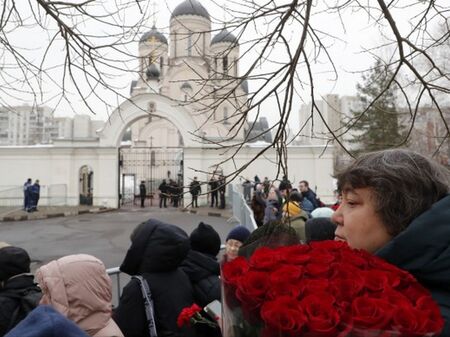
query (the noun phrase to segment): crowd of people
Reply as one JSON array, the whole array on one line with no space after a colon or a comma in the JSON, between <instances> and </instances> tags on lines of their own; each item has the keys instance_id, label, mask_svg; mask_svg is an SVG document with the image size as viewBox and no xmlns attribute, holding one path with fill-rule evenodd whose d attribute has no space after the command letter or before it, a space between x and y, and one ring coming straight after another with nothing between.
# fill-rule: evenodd
<instances>
[{"instance_id":1,"label":"crowd of people","mask_svg":"<svg viewBox=\"0 0 450 337\"><path fill-rule=\"evenodd\" d=\"M220 336L220 329L197 330L192 326L177 326L177 318L182 309L196 303L202 307L221 299L220 264L217 257L221 246L220 235L209 225L200 222L190 235L177 226L150 219L136 227L130 236L131 244L120 267L121 271L133 277L124 288L117 307L113 311L111 303L111 282L101 261L91 255L79 254L63 257L42 266L36 272L37 287L30 272L30 258L25 250L0 243L0 336L14 337L19 336L47 336L37 332L49 328L50 323L67 332L65 336L124 336L129 337L154 336ZM324 207L306 181L301 181L296 191L286 177L276 186L262 182L255 184L252 205L256 202L261 204L258 227L252 231L241 225L236 226L226 236L223 260L228 261L240 256L250 256L258 247L285 244L307 244L311 242L332 239L346 242L352 248L363 249L412 274L427 289L438 304L445 322L441 337L450 337L450 215L450 175L448 170L423 156L408 150L395 149L365 154L337 175L339 197L339 208ZM290 233L285 242L273 242L274 233ZM21 298L27 298L29 307L34 300L37 310L26 310ZM35 334L23 334L32 327Z\"/></svg>"}]
</instances>

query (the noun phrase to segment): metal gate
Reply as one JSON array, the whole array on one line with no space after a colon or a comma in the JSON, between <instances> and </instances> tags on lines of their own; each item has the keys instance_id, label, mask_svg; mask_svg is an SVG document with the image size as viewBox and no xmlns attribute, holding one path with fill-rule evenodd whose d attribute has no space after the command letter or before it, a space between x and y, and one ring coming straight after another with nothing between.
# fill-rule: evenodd
<instances>
[{"instance_id":1,"label":"metal gate","mask_svg":"<svg viewBox=\"0 0 450 337\"><path fill-rule=\"evenodd\" d=\"M179 186L183 186L183 149L178 147L163 148L135 147L119 147L119 194L120 206L132 206L140 204L139 185L143 181L146 187L146 195L145 205L148 206L158 205L159 200L158 188L164 178L168 184L172 180L176 182Z\"/></svg>"}]
</instances>

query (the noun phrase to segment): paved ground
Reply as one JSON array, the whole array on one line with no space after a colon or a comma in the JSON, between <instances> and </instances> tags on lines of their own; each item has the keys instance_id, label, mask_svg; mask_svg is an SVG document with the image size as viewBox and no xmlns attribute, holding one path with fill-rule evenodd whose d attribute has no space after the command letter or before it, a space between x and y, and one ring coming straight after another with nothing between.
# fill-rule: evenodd
<instances>
[{"instance_id":1,"label":"paved ground","mask_svg":"<svg viewBox=\"0 0 450 337\"><path fill-rule=\"evenodd\" d=\"M29 213L25 211L20 207L0 207L0 221L12 221L33 220L50 218L54 217L71 216L80 214L91 213L96 213L106 211L107 209L103 207L85 206L39 206L37 211Z\"/></svg>"}]
</instances>

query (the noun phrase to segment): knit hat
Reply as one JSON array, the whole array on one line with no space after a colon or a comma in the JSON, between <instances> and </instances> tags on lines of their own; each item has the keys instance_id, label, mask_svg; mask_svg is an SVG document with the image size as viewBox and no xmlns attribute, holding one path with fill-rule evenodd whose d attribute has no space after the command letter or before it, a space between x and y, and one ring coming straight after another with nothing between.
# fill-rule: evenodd
<instances>
[{"instance_id":1,"label":"knit hat","mask_svg":"<svg viewBox=\"0 0 450 337\"><path fill-rule=\"evenodd\" d=\"M239 225L231 230L228 235L227 234L226 241L227 241L231 239L239 241L243 243L247 240L251 233L250 232L246 227Z\"/></svg>"},{"instance_id":2,"label":"knit hat","mask_svg":"<svg viewBox=\"0 0 450 337\"><path fill-rule=\"evenodd\" d=\"M292 189L292 185L289 182L285 181L281 181L278 188L280 191L285 190Z\"/></svg>"},{"instance_id":3,"label":"knit hat","mask_svg":"<svg viewBox=\"0 0 450 337\"><path fill-rule=\"evenodd\" d=\"M314 209L311 213L311 217L314 218L331 218L334 212L331 208L327 207L321 207Z\"/></svg>"},{"instance_id":4,"label":"knit hat","mask_svg":"<svg viewBox=\"0 0 450 337\"><path fill-rule=\"evenodd\" d=\"M190 236L190 240L191 248L196 251L206 254L210 255L215 256L219 253L221 244L221 240L219 235L212 226L209 225L202 222L200 222L197 228L193 230Z\"/></svg>"},{"instance_id":5,"label":"knit hat","mask_svg":"<svg viewBox=\"0 0 450 337\"><path fill-rule=\"evenodd\" d=\"M0 281L5 281L13 276L21 274L30 272L30 258L28 254L24 249L17 247L12 246L8 246L0 249Z\"/></svg>"},{"instance_id":6,"label":"knit hat","mask_svg":"<svg viewBox=\"0 0 450 337\"><path fill-rule=\"evenodd\" d=\"M293 201L290 201L283 206L283 212L288 213L290 217L299 215L301 213L301 209L297 202Z\"/></svg>"},{"instance_id":7,"label":"knit hat","mask_svg":"<svg viewBox=\"0 0 450 337\"><path fill-rule=\"evenodd\" d=\"M333 240L335 236L335 231L337 226L328 218L321 217L323 218L312 218L307 220L305 224L305 231L307 242L314 241Z\"/></svg>"}]
</instances>

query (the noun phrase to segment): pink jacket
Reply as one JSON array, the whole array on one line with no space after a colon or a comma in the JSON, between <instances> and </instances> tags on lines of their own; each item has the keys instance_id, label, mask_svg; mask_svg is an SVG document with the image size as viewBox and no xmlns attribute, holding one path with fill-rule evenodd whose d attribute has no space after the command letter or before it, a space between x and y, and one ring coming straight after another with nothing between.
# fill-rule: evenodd
<instances>
[{"instance_id":1,"label":"pink jacket","mask_svg":"<svg viewBox=\"0 0 450 337\"><path fill-rule=\"evenodd\" d=\"M112 310L111 299L112 301L112 286L110 277L107 275L104 264L98 259L92 256L84 254L66 256L40 267L36 273L36 278L42 289L43 296L40 304L48 304L73 321L81 328L87 332L91 337L123 337L122 333L118 327L111 318Z\"/></svg>"}]
</instances>

